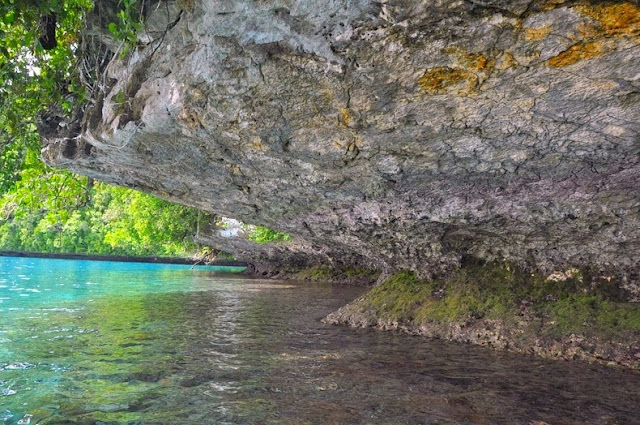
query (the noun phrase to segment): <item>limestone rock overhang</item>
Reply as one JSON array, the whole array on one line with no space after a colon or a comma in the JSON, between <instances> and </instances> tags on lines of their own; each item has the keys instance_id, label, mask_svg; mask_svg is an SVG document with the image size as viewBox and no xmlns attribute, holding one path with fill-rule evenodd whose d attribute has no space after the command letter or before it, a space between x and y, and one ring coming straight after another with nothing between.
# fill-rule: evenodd
<instances>
[{"instance_id":1,"label":"limestone rock overhang","mask_svg":"<svg viewBox=\"0 0 640 425\"><path fill-rule=\"evenodd\" d=\"M60 132L64 125L45 132L43 156L48 163L114 183L140 189L183 204L286 232L323 259L390 269L411 269L423 275L449 270L467 255L488 260L504 259L549 272L572 266L592 266L621 276L623 284L637 294L640 241L640 7L631 1L500 1L409 0L223 1L205 0L193 2L149 2L146 21L153 30L141 35L139 46L123 59L115 55L84 113L81 129Z\"/></svg>"}]
</instances>

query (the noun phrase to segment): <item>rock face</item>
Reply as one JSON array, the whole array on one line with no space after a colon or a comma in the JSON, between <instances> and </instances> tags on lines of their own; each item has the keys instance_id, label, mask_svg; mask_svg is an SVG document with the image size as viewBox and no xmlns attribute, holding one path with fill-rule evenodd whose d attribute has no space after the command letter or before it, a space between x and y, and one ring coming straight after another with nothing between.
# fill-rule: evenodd
<instances>
[{"instance_id":1,"label":"rock face","mask_svg":"<svg viewBox=\"0 0 640 425\"><path fill-rule=\"evenodd\" d=\"M640 239L640 8L630 1L448 0L314 0L299 2L287 0L187 0L146 2L148 31L140 35L140 45L125 58L112 60L84 115L82 128L47 131L43 154L48 163L230 217L288 232L317 259L388 269L410 269L422 276L452 268L465 256L513 261L548 273L571 266L592 266L620 274L624 285L638 297L638 257Z\"/></svg>"}]
</instances>

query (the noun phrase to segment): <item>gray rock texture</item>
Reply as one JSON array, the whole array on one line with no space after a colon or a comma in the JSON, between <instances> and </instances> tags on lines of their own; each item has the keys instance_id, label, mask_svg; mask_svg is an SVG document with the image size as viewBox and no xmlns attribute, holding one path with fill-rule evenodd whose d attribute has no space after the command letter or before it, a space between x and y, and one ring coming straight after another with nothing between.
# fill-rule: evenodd
<instances>
[{"instance_id":1,"label":"gray rock texture","mask_svg":"<svg viewBox=\"0 0 640 425\"><path fill-rule=\"evenodd\" d=\"M148 30L140 35L140 45L123 60L116 54L85 112L81 128L52 126L45 132L43 156L48 163L99 179L142 190L207 211L287 232L317 260L387 269L411 269L423 276L452 269L466 256L514 261L547 273L573 266L592 266L620 276L627 289L639 296L638 259L640 244L640 8L630 1L492 0L307 0L183 0L146 3Z\"/></svg>"}]
</instances>

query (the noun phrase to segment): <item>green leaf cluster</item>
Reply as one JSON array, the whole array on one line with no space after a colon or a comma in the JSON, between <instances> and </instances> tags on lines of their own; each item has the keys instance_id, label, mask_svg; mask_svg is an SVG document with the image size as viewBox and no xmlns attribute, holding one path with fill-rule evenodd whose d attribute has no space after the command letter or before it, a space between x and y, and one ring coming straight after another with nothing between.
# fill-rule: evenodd
<instances>
[{"instance_id":1,"label":"green leaf cluster","mask_svg":"<svg viewBox=\"0 0 640 425\"><path fill-rule=\"evenodd\" d=\"M0 194L4 193L19 179L28 151L39 149L36 131L36 116L39 111L53 104L59 105L64 112L70 113L76 103L86 100L87 95L78 78L74 54L79 42L78 33L88 10L92 7L92 0L61 1L57 0L28 1L24 0L4 0L0 6ZM45 51L39 40L40 16L53 13L57 19L56 35L58 42L56 49Z\"/></svg>"},{"instance_id":2,"label":"green leaf cluster","mask_svg":"<svg viewBox=\"0 0 640 425\"><path fill-rule=\"evenodd\" d=\"M143 27L143 22L141 17L137 10L138 1L134 0L121 0L120 3L121 8L117 14L118 22L113 22L109 23L108 28L109 32L117 39L123 42L123 46L120 53L121 57L126 56L129 51L137 45L137 34Z\"/></svg>"}]
</instances>

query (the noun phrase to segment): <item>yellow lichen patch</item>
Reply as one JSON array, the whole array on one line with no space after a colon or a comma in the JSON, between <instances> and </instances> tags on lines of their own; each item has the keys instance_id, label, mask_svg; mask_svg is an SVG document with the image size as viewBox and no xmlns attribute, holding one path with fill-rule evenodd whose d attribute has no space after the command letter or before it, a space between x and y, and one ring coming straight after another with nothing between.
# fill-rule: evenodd
<instances>
[{"instance_id":1,"label":"yellow lichen patch","mask_svg":"<svg viewBox=\"0 0 640 425\"><path fill-rule=\"evenodd\" d=\"M608 35L636 35L640 33L640 7L629 2L625 2L620 4L598 5L587 5L577 6L576 10L592 19L598 23L601 31Z\"/></svg>"},{"instance_id":2,"label":"yellow lichen patch","mask_svg":"<svg viewBox=\"0 0 640 425\"><path fill-rule=\"evenodd\" d=\"M552 28L548 26L537 28L524 28L524 34L525 40L530 41L538 41L542 40L552 33Z\"/></svg>"},{"instance_id":3,"label":"yellow lichen patch","mask_svg":"<svg viewBox=\"0 0 640 425\"><path fill-rule=\"evenodd\" d=\"M487 72L494 68L495 64L492 52L470 53L464 48L454 46L450 46L443 49L442 52L455 57L460 67L473 72Z\"/></svg>"},{"instance_id":4,"label":"yellow lichen patch","mask_svg":"<svg viewBox=\"0 0 640 425\"><path fill-rule=\"evenodd\" d=\"M580 60L598 57L604 55L606 52L602 42L592 42L590 43L580 43L572 46L567 50L554 57L549 59L549 66L554 67L562 67L572 65Z\"/></svg>"},{"instance_id":5,"label":"yellow lichen patch","mask_svg":"<svg viewBox=\"0 0 640 425\"><path fill-rule=\"evenodd\" d=\"M350 112L348 108L342 108L339 110L340 116L339 120L342 125L349 126L352 122L352 117Z\"/></svg>"},{"instance_id":6,"label":"yellow lichen patch","mask_svg":"<svg viewBox=\"0 0 640 425\"><path fill-rule=\"evenodd\" d=\"M478 77L469 71L447 67L438 67L427 70L418 82L420 87L426 91L435 94L441 94L452 88L456 88L462 85L461 92L468 92L477 85Z\"/></svg>"},{"instance_id":7,"label":"yellow lichen patch","mask_svg":"<svg viewBox=\"0 0 640 425\"><path fill-rule=\"evenodd\" d=\"M243 173L239 165L235 164L231 164L228 168L232 175L237 175L235 176L242 175L243 175Z\"/></svg>"},{"instance_id":8,"label":"yellow lichen patch","mask_svg":"<svg viewBox=\"0 0 640 425\"><path fill-rule=\"evenodd\" d=\"M190 128L195 129L193 128L203 127L202 123L196 111L185 107L179 115L179 119L186 123Z\"/></svg>"},{"instance_id":9,"label":"yellow lichen patch","mask_svg":"<svg viewBox=\"0 0 640 425\"><path fill-rule=\"evenodd\" d=\"M318 99L319 97L321 103L325 105L331 105L334 99L334 91L330 89L326 88L324 89L320 89L318 92Z\"/></svg>"},{"instance_id":10,"label":"yellow lichen patch","mask_svg":"<svg viewBox=\"0 0 640 425\"><path fill-rule=\"evenodd\" d=\"M355 142L351 142L347 145L346 150L349 152L354 152L358 150L358 148Z\"/></svg>"},{"instance_id":11,"label":"yellow lichen patch","mask_svg":"<svg viewBox=\"0 0 640 425\"><path fill-rule=\"evenodd\" d=\"M266 149L267 148L263 145L260 137L255 136L251 138L249 146L254 150L265 151Z\"/></svg>"},{"instance_id":12,"label":"yellow lichen patch","mask_svg":"<svg viewBox=\"0 0 640 425\"><path fill-rule=\"evenodd\" d=\"M436 92L430 94L440 94L452 92L464 95L469 95L481 89L482 83L496 70L496 58L501 52L496 50L473 53L468 52L465 48L456 46L450 46L443 49L442 52L450 55L455 65L428 69L426 73L419 79L419 84L421 88L429 92Z\"/></svg>"},{"instance_id":13,"label":"yellow lichen patch","mask_svg":"<svg viewBox=\"0 0 640 425\"><path fill-rule=\"evenodd\" d=\"M598 88L605 91L609 91L615 89L619 87L619 85L617 82L609 80L605 80L607 81L593 81L592 84L593 87Z\"/></svg>"}]
</instances>

